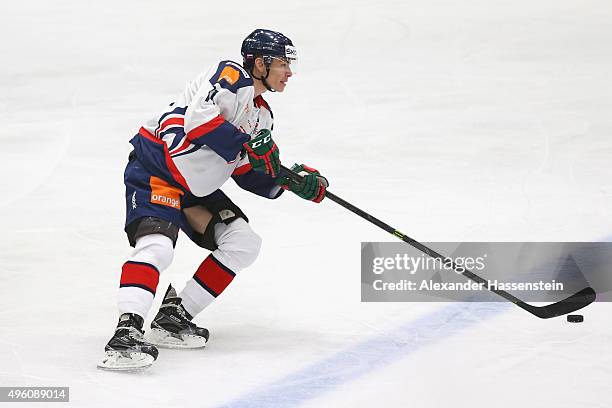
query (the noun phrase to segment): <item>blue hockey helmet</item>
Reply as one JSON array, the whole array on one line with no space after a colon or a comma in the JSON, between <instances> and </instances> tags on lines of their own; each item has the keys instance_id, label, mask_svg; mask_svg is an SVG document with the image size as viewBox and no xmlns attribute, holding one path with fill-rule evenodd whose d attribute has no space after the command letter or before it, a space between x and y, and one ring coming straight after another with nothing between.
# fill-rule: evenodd
<instances>
[{"instance_id":1,"label":"blue hockey helmet","mask_svg":"<svg viewBox=\"0 0 612 408\"><path fill-rule=\"evenodd\" d=\"M253 69L255 58L262 57L267 67L271 64L272 58L277 58L282 59L290 63L297 60L297 52L291 40L280 32L264 29L256 29L243 40L241 51L244 61L244 67L250 71Z\"/></svg>"}]
</instances>

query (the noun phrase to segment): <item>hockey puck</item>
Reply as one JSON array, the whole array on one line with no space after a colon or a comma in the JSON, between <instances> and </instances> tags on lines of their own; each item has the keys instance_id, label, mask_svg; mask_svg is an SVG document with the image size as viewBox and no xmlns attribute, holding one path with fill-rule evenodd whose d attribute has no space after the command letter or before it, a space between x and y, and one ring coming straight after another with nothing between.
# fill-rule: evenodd
<instances>
[{"instance_id":1,"label":"hockey puck","mask_svg":"<svg viewBox=\"0 0 612 408\"><path fill-rule=\"evenodd\" d=\"M567 317L567 321L572 323L583 322L584 318L583 315L568 315Z\"/></svg>"}]
</instances>

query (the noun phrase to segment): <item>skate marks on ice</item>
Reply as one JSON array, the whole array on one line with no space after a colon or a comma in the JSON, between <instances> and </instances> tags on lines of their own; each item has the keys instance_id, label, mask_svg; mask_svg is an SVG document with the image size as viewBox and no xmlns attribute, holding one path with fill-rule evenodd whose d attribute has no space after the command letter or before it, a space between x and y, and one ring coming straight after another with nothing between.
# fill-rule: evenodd
<instances>
[{"instance_id":1,"label":"skate marks on ice","mask_svg":"<svg viewBox=\"0 0 612 408\"><path fill-rule=\"evenodd\" d=\"M405 357L439 341L459 333L487 319L492 318L510 309L511 303L464 303L462 304L451 304L403 325L382 335L371 338L284 377L259 389L243 395L220 406L225 408L280 407L292 407L328 392L339 386L397 361L398 356Z\"/></svg>"}]
</instances>

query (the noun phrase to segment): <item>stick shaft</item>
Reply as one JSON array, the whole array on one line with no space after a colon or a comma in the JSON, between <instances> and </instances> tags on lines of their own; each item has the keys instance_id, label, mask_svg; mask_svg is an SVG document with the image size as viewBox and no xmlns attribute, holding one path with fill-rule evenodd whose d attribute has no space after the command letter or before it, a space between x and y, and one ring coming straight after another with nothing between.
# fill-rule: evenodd
<instances>
[{"instance_id":1,"label":"stick shaft","mask_svg":"<svg viewBox=\"0 0 612 408\"><path fill-rule=\"evenodd\" d=\"M530 313L542 318L549 318L572 312L581 308L591 303L595 298L595 292L590 288L586 288L568 298L547 306L538 307L530 305L509 293L505 291L490 287L487 280L472 272L464 268L458 269L459 267L452 259L444 256L373 216L327 190L325 194L326 198L331 200L412 246L431 257L443 260L445 264L449 263L456 272L461 274L471 280L484 285L491 291L511 302ZM290 177L296 180L300 180L303 177L290 169L281 165L282 170Z\"/></svg>"}]
</instances>

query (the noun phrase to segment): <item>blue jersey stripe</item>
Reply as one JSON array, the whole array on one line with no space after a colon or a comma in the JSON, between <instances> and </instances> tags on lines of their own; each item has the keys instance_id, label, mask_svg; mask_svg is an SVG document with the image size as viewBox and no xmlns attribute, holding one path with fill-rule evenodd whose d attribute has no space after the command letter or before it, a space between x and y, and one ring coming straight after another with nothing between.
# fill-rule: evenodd
<instances>
[{"instance_id":1,"label":"blue jersey stripe","mask_svg":"<svg viewBox=\"0 0 612 408\"><path fill-rule=\"evenodd\" d=\"M177 147L184 139L185 135L184 128L182 127L173 127L168 129L160 134L160 138L162 139L166 136L170 134L174 134L175 136L172 142L169 146L168 149L171 151Z\"/></svg>"},{"instance_id":2,"label":"blue jersey stripe","mask_svg":"<svg viewBox=\"0 0 612 408\"><path fill-rule=\"evenodd\" d=\"M170 111L166 112L160 116L159 121L158 119L158 124L161 124L166 117L173 114L185 115L187 108L188 107L177 107Z\"/></svg>"},{"instance_id":3,"label":"blue jersey stripe","mask_svg":"<svg viewBox=\"0 0 612 408\"><path fill-rule=\"evenodd\" d=\"M172 159L173 158L179 157L183 155L189 154L200 149L202 147L198 145L195 145L190 148L184 151L177 154L171 155Z\"/></svg>"},{"instance_id":4,"label":"blue jersey stripe","mask_svg":"<svg viewBox=\"0 0 612 408\"><path fill-rule=\"evenodd\" d=\"M206 145L214 151L228 162L235 160L238 154L243 148L243 143L249 140L249 136L247 134L240 131L228 122L224 121L221 125L217 127L213 130L197 138L192 139L191 143L199 145Z\"/></svg>"}]
</instances>

